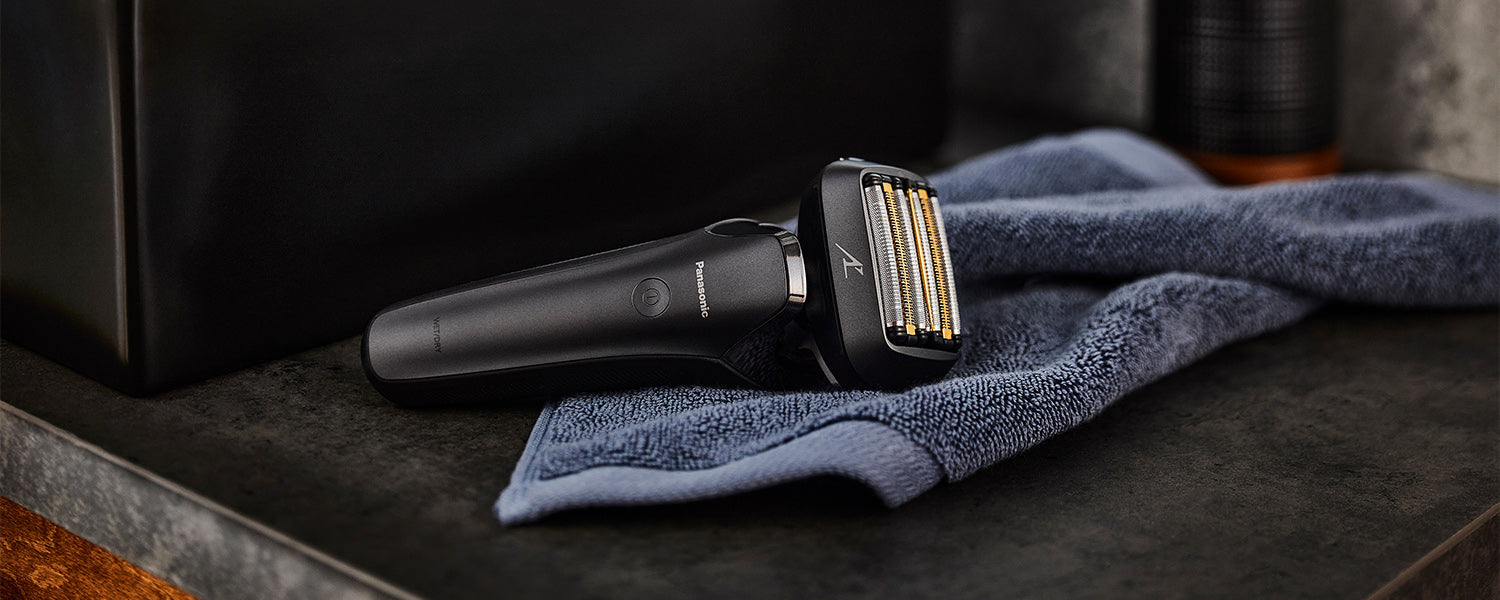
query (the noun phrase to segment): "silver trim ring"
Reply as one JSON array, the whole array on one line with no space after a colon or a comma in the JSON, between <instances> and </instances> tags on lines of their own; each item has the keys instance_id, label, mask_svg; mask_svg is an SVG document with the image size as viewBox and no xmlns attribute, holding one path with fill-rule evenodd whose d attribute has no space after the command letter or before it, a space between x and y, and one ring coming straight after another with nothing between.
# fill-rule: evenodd
<instances>
[{"instance_id":1,"label":"silver trim ring","mask_svg":"<svg viewBox=\"0 0 1500 600\"><path fill-rule=\"evenodd\" d=\"M786 263L788 278L788 305L799 306L805 303L807 294L807 281L805 265L801 248L800 242L792 232L784 230L775 234L780 243Z\"/></svg>"}]
</instances>

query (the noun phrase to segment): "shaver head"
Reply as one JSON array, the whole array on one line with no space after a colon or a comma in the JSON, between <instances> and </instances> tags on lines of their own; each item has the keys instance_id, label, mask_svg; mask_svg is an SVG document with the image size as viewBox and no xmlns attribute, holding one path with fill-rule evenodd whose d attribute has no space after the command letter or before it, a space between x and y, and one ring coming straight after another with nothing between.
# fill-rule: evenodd
<instances>
[{"instance_id":1,"label":"shaver head","mask_svg":"<svg viewBox=\"0 0 1500 600\"><path fill-rule=\"evenodd\" d=\"M827 374L841 387L893 389L942 377L956 361L962 339L950 258L936 191L922 177L903 169L847 158L825 167L801 203L797 235L804 246L809 292L805 310L805 323L816 344L818 357Z\"/></svg>"}]
</instances>

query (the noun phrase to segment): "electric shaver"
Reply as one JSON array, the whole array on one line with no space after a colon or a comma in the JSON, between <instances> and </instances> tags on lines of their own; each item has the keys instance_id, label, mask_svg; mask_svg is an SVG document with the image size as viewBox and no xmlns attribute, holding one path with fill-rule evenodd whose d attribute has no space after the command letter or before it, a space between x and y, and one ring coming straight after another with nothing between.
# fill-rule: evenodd
<instances>
[{"instance_id":1,"label":"electric shaver","mask_svg":"<svg viewBox=\"0 0 1500 600\"><path fill-rule=\"evenodd\" d=\"M780 227L747 219L730 219L685 234L483 280L398 303L379 312L368 325L363 344L364 367L371 382L385 396L402 405L425 405L500 400L656 385L689 384L783 388L827 386L896 389L942 376L956 360L961 338L949 255L936 193L920 176L902 169L855 160L840 160L826 166L801 203L797 235Z\"/></svg>"}]
</instances>

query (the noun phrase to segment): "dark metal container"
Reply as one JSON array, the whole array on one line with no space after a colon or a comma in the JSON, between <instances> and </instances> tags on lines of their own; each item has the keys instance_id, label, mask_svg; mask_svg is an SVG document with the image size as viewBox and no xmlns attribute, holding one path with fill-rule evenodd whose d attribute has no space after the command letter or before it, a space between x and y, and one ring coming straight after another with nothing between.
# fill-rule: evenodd
<instances>
[{"instance_id":1,"label":"dark metal container","mask_svg":"<svg viewBox=\"0 0 1500 600\"><path fill-rule=\"evenodd\" d=\"M1155 0L1153 23L1153 128L1156 135L1180 149L1214 175L1230 183L1253 183L1266 180L1324 174L1337 170L1337 14L1334 0Z\"/></svg>"}]
</instances>

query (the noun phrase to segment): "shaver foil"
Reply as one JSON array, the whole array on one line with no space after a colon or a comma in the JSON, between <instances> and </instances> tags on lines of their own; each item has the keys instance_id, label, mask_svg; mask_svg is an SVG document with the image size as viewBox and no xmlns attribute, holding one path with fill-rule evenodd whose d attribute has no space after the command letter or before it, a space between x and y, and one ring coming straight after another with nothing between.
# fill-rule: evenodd
<instances>
[{"instance_id":1,"label":"shaver foil","mask_svg":"<svg viewBox=\"0 0 1500 600\"><path fill-rule=\"evenodd\" d=\"M959 317L955 299L951 260L936 192L923 182L881 174L867 174L862 183L867 214L870 220L876 264L876 280L887 337L893 344L954 350L960 343Z\"/></svg>"}]
</instances>

